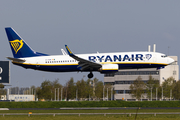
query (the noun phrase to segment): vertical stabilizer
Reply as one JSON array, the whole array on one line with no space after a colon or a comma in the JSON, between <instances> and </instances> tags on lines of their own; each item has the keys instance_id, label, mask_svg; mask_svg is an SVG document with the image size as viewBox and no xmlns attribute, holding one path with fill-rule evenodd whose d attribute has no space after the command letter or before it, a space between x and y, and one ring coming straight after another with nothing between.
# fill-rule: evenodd
<instances>
[{"instance_id":1,"label":"vertical stabilizer","mask_svg":"<svg viewBox=\"0 0 180 120\"><path fill-rule=\"evenodd\" d=\"M31 57L43 55L41 53L37 53L32 49L27 45L29 44L26 44L26 43L16 32L13 28L9 27L5 28L5 29L9 42L14 58L18 58Z\"/></svg>"}]
</instances>

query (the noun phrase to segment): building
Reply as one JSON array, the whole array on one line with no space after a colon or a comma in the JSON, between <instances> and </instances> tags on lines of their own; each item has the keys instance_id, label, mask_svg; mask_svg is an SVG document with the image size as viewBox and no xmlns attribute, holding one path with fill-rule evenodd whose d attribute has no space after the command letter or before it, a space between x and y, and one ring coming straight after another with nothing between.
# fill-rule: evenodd
<instances>
[{"instance_id":1,"label":"building","mask_svg":"<svg viewBox=\"0 0 180 120\"><path fill-rule=\"evenodd\" d=\"M12 100L15 101L35 101L35 95L21 95L15 94L17 95L9 95L9 100L12 101Z\"/></svg>"},{"instance_id":2,"label":"building","mask_svg":"<svg viewBox=\"0 0 180 120\"><path fill-rule=\"evenodd\" d=\"M129 88L130 86L133 82L135 80L139 77L137 76L141 76L142 79L144 83L147 83L148 80L150 75L154 78L160 81L159 82L161 85L167 78L172 77L177 81L178 79L179 81L179 69L178 60L177 56L168 56L174 59L175 61L173 64L169 65L162 69L151 68L149 69L137 69L119 70L117 73L113 74L105 74L104 79L104 84L109 84L113 85L115 93L114 98L116 100L123 100L121 99L128 100L135 100L135 98L132 98L131 94L129 93L131 92ZM148 98L143 98L146 99Z\"/></svg>"},{"instance_id":3,"label":"building","mask_svg":"<svg viewBox=\"0 0 180 120\"><path fill-rule=\"evenodd\" d=\"M17 95L13 94L15 95L8 95L8 96L6 95L2 95L0 96L0 100L7 101L17 101L15 102L20 101L35 101L35 95L21 95L15 94Z\"/></svg>"},{"instance_id":4,"label":"building","mask_svg":"<svg viewBox=\"0 0 180 120\"><path fill-rule=\"evenodd\" d=\"M18 87L14 88L7 89L6 95L1 95L1 100L12 101L17 101L15 102L22 101L35 101L35 95L31 93L27 94L23 94L27 91L23 92L25 91L21 91L24 89L19 89ZM30 88L26 89L23 90L27 90ZM18 88L17 90L15 89Z\"/></svg>"}]
</instances>

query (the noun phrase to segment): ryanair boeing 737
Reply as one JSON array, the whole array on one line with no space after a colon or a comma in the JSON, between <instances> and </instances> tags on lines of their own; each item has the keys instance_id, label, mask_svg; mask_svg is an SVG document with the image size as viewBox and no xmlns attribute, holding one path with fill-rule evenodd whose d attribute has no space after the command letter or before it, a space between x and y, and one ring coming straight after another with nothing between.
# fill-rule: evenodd
<instances>
[{"instance_id":1,"label":"ryanair boeing 737","mask_svg":"<svg viewBox=\"0 0 180 120\"><path fill-rule=\"evenodd\" d=\"M30 47L28 45L11 27L7 27L9 28L5 28L11 49L14 57L6 57L11 60L13 64L24 67L25 68L29 68L37 70L55 72L75 72L73 71L91 72L88 74L88 78L92 78L93 76L93 71L97 71L101 73L109 73L116 72L120 69L130 69L151 68L160 68L172 63L174 60L168 57L164 54L155 52L126 52L106 53L84 54L73 54L66 44L65 46L66 50L67 50L68 54L63 50L62 49L63 55L50 55L42 53L36 52Z\"/></svg>"}]
</instances>

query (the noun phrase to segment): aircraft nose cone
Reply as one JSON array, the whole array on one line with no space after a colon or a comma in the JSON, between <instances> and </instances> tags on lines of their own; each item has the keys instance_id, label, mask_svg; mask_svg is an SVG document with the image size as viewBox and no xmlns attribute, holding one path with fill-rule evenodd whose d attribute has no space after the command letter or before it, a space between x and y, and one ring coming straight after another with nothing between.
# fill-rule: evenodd
<instances>
[{"instance_id":1,"label":"aircraft nose cone","mask_svg":"<svg viewBox=\"0 0 180 120\"><path fill-rule=\"evenodd\" d=\"M174 59L170 58L168 58L168 64L173 64L171 63L175 62Z\"/></svg>"}]
</instances>

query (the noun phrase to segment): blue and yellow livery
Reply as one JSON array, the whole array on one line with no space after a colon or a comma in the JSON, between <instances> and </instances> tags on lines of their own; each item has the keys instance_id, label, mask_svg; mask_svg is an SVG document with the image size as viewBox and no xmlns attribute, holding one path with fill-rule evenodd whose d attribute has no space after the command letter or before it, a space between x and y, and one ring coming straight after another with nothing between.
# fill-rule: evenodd
<instances>
[{"instance_id":1,"label":"blue and yellow livery","mask_svg":"<svg viewBox=\"0 0 180 120\"><path fill-rule=\"evenodd\" d=\"M30 48L26 42L10 27L7 28L5 28L6 33L8 38L11 49L14 57L6 57L11 60L13 64L21 66L25 68L29 68L37 70L53 72L69 72L80 71L91 72L88 74L88 78L92 78L93 76L93 71L97 71L101 73L105 73L116 72L120 69L127 69L152 68L158 68L163 67L175 61L164 54L155 52L124 52L108 53L86 54L75 54L71 51L67 45L65 45L65 47L67 51L67 53L63 50L62 49L63 55L49 55L42 53L37 52Z\"/></svg>"}]
</instances>

